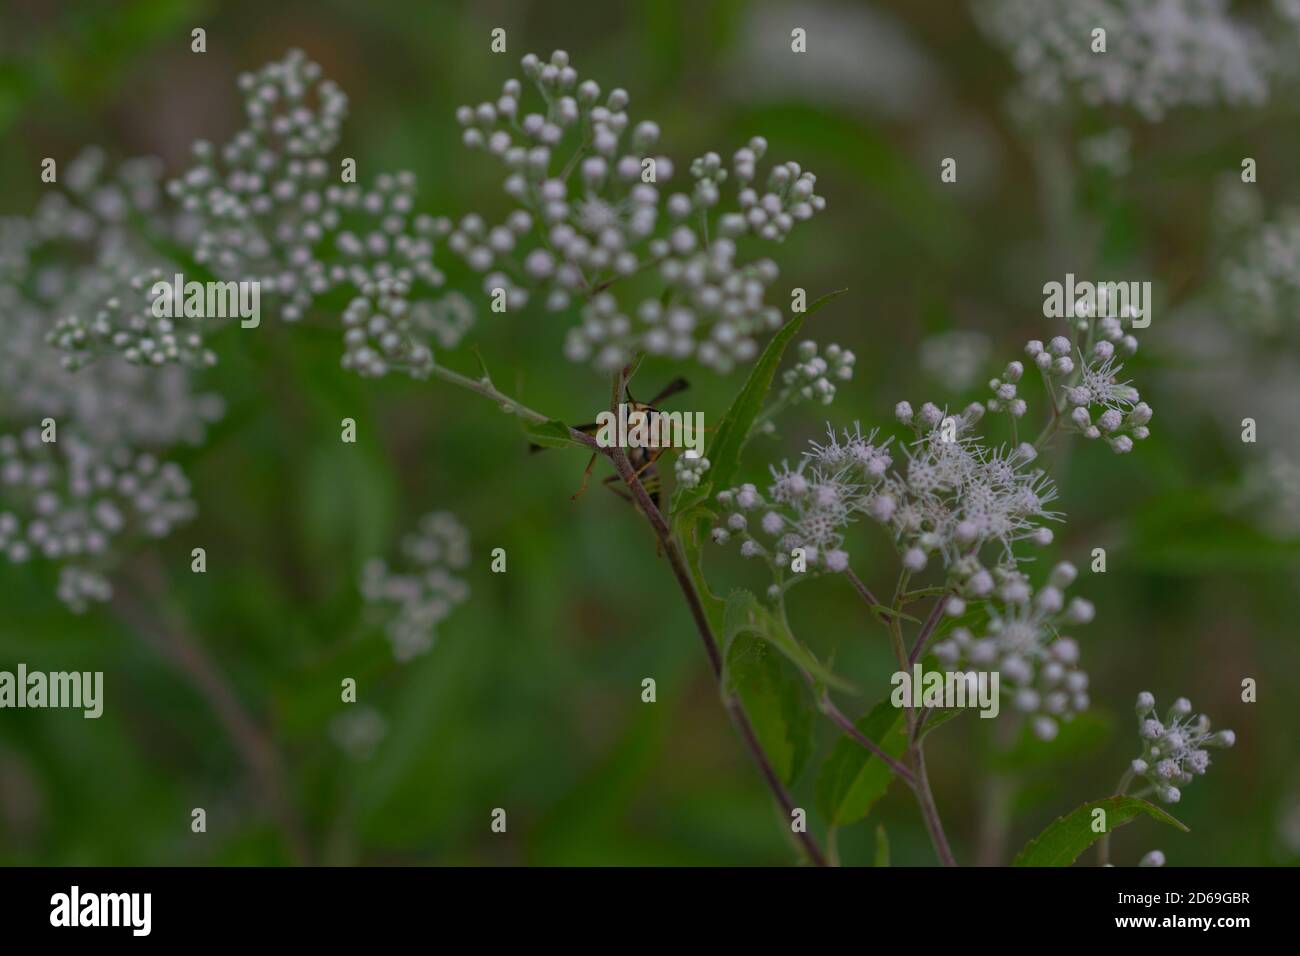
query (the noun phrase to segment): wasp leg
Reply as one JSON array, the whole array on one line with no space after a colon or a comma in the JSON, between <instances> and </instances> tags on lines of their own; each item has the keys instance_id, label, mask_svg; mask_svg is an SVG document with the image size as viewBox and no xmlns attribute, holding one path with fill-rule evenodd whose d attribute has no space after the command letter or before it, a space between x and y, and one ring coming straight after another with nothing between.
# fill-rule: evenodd
<instances>
[{"instance_id":1,"label":"wasp leg","mask_svg":"<svg viewBox=\"0 0 1300 956\"><path fill-rule=\"evenodd\" d=\"M634 503L633 497L627 492L615 484L624 482L619 474L615 473L608 476L602 480L602 485L609 490L630 503Z\"/></svg>"},{"instance_id":2,"label":"wasp leg","mask_svg":"<svg viewBox=\"0 0 1300 956\"><path fill-rule=\"evenodd\" d=\"M633 473L633 477L638 480L656 507L660 505L660 486L657 471L654 467L657 460L651 458L639 466ZM629 493L616 486L616 483L625 483L619 474L615 473L604 479L602 483L607 488L636 506L635 498Z\"/></svg>"},{"instance_id":3,"label":"wasp leg","mask_svg":"<svg viewBox=\"0 0 1300 956\"><path fill-rule=\"evenodd\" d=\"M571 496L571 500L575 501L583 495L588 487L590 477L598 457L598 453L593 453L590 458L584 471L580 488Z\"/></svg>"}]
</instances>

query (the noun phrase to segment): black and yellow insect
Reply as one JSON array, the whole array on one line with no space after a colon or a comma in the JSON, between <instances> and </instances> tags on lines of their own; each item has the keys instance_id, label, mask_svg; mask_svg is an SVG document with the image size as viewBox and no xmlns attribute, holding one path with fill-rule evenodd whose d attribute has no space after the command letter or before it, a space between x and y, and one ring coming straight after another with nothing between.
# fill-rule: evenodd
<instances>
[{"instance_id":1,"label":"black and yellow insect","mask_svg":"<svg viewBox=\"0 0 1300 956\"><path fill-rule=\"evenodd\" d=\"M659 507L661 503L662 479L655 464L664 451L663 447L630 447L626 449L629 462L655 506ZM689 388L689 383L682 376L674 379L647 402L638 402L630 395L630 389L625 387L624 398L629 416L637 411L650 416L659 414L658 405L667 398ZM599 453L592 453L584 471L581 487L571 496L574 501L585 493ZM632 496L616 485L623 480L615 472L602 480L602 485L630 502L633 501ZM576 430L593 435L601 428L598 422L574 426ZM534 452L542 450L541 446L533 445L529 449Z\"/></svg>"}]
</instances>

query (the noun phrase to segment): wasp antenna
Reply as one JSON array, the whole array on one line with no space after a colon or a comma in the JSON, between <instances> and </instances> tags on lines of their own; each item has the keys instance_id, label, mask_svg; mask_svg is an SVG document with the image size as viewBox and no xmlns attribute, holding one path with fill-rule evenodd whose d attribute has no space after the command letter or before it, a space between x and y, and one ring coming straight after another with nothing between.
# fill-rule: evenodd
<instances>
[{"instance_id":1,"label":"wasp antenna","mask_svg":"<svg viewBox=\"0 0 1300 956\"><path fill-rule=\"evenodd\" d=\"M661 401L673 395L688 389L690 386L688 381L683 377L679 376L667 384L648 404L655 406L659 405Z\"/></svg>"}]
</instances>

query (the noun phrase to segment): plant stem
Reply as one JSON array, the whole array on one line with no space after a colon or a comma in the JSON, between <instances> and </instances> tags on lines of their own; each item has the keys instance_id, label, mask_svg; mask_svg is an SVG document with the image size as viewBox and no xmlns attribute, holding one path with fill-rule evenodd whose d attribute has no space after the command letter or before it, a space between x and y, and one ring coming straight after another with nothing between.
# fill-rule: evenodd
<instances>
[{"instance_id":1,"label":"plant stem","mask_svg":"<svg viewBox=\"0 0 1300 956\"><path fill-rule=\"evenodd\" d=\"M920 732L923 716L919 714L914 698L913 705L904 711L907 723L907 750L915 781L913 790L926 827L939 860L943 866L957 866L947 840L929 782ZM938 612L945 602L941 595L922 630L910 658L904 648L901 617L896 614L892 616L889 629L892 644L901 669L905 671L909 670L925 640L938 619ZM900 573L892 601L892 608L898 613L910 579L911 574L904 569Z\"/></svg>"},{"instance_id":2,"label":"plant stem","mask_svg":"<svg viewBox=\"0 0 1300 956\"><path fill-rule=\"evenodd\" d=\"M512 414L516 414L533 422L539 424L549 421L548 417L526 406L514 399L497 390L489 378L474 379L453 371L435 363L431 369L432 374L448 382L473 391L499 404Z\"/></svg>"},{"instance_id":3,"label":"plant stem","mask_svg":"<svg viewBox=\"0 0 1300 956\"><path fill-rule=\"evenodd\" d=\"M982 778L979 788L979 820L975 842L975 865L987 867L1003 865L1010 829L1012 804L1018 788L1017 774L1009 769L993 769ZM997 721L992 736L991 750L1001 758L1014 744L1022 723L1017 719ZM996 767L1004 766L1002 760L995 762Z\"/></svg>"},{"instance_id":4,"label":"plant stem","mask_svg":"<svg viewBox=\"0 0 1300 956\"><path fill-rule=\"evenodd\" d=\"M917 739L910 747L911 756L916 777L916 783L914 790L927 830L942 865L953 867L957 865L944 831L929 783L922 743Z\"/></svg>"},{"instance_id":5,"label":"plant stem","mask_svg":"<svg viewBox=\"0 0 1300 956\"><path fill-rule=\"evenodd\" d=\"M940 594L935 604L920 631L908 658L909 664L914 664L923 652L927 641L937 625L947 601L947 592Z\"/></svg>"},{"instance_id":6,"label":"plant stem","mask_svg":"<svg viewBox=\"0 0 1300 956\"><path fill-rule=\"evenodd\" d=\"M1102 836L1098 844L1098 864L1103 867L1110 865L1110 827ZM1115 794L1117 796L1123 796L1132 782L1135 775L1131 767L1122 776L1118 782Z\"/></svg>"},{"instance_id":7,"label":"plant stem","mask_svg":"<svg viewBox=\"0 0 1300 956\"><path fill-rule=\"evenodd\" d=\"M624 449L615 446L601 450L608 454L655 533L668 560L699 632L715 678L724 696L724 703L773 795L790 819L796 807L792 797L776 772L758 739L742 703L737 695L728 692L722 685L722 657L697 589L678 547L662 514L651 499L631 466ZM828 862L823 852L809 832L794 833L811 861L818 866L827 866ZM616 394L622 394L621 386Z\"/></svg>"},{"instance_id":8,"label":"plant stem","mask_svg":"<svg viewBox=\"0 0 1300 956\"><path fill-rule=\"evenodd\" d=\"M229 681L177 614L169 614L160 620L147 611L148 605L160 606L166 598L158 584L158 568L150 568L148 574L137 575L137 584L148 595L143 599L132 595L129 588L116 588L112 604L131 632L169 661L209 705L248 771L259 787L267 806L281 826L296 864L310 864L310 854L303 824L289 797L289 787L282 757L270 736L245 708Z\"/></svg>"},{"instance_id":9,"label":"plant stem","mask_svg":"<svg viewBox=\"0 0 1300 956\"><path fill-rule=\"evenodd\" d=\"M649 496L621 447L606 448L598 445L593 437L571 428L571 437L609 458L652 528L669 563L701 638L715 678L722 687L722 656L694 581L663 514ZM797 807L763 749L740 699L722 688L726 707L774 797L789 816ZM489 379L476 380L435 364L432 369L434 375L450 383L473 391L536 423L550 421L547 416L526 406L496 389ZM832 703L828 713L850 737L886 762L890 769L911 785L912 773L859 731ZM810 833L795 833L810 860L817 866L829 865L826 856ZM625 393L627 368L614 378L611 391L613 405ZM869 604L878 604L869 589L849 571L849 577ZM877 616L887 622L893 617L876 611Z\"/></svg>"},{"instance_id":10,"label":"plant stem","mask_svg":"<svg viewBox=\"0 0 1300 956\"><path fill-rule=\"evenodd\" d=\"M928 779L920 731L927 713L918 714L914 706L905 711L907 723L907 751L911 767L910 771L886 755L866 738L858 739L851 721L842 714L825 711L858 742L885 761L912 789L939 860L945 866L957 866L946 837ZM893 651L901 669L907 671L916 661L937 624L946 601L946 589L940 593L928 618L922 626L910 655L905 652L902 631L901 606L906 597L910 575L905 571L901 572L895 590L892 606L894 614L879 610L880 604L868 587L849 568L844 573L861 596L872 608L872 613L887 626Z\"/></svg>"},{"instance_id":11,"label":"plant stem","mask_svg":"<svg viewBox=\"0 0 1300 956\"><path fill-rule=\"evenodd\" d=\"M855 573L851 568L846 568L843 573L868 606L872 614L885 625L889 626L892 620L891 616L880 609L882 605L870 589Z\"/></svg>"},{"instance_id":12,"label":"plant stem","mask_svg":"<svg viewBox=\"0 0 1300 956\"><path fill-rule=\"evenodd\" d=\"M840 711L827 694L823 694L820 704L822 711L844 730L847 735L885 763L895 775L915 790L916 782L913 772L907 767L887 754L882 748L859 731L850 719Z\"/></svg>"}]
</instances>

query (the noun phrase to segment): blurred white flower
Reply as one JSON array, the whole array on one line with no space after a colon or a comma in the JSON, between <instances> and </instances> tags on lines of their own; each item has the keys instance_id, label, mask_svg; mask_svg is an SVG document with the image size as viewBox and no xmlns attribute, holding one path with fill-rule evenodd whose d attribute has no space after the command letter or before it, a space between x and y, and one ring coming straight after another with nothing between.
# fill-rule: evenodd
<instances>
[{"instance_id":1,"label":"blurred white flower","mask_svg":"<svg viewBox=\"0 0 1300 956\"><path fill-rule=\"evenodd\" d=\"M1252 26L1229 13L1227 0L973 0L975 19L989 36L1006 49L1021 77L1022 90L1032 100L1054 106L1073 96L1092 106L1116 104L1133 108L1149 121L1160 121L1168 111L1183 106L1241 106L1261 104L1268 96L1269 49ZM1106 30L1106 52L1092 52L1093 30Z\"/></svg>"},{"instance_id":2,"label":"blurred white flower","mask_svg":"<svg viewBox=\"0 0 1300 956\"><path fill-rule=\"evenodd\" d=\"M467 567L470 559L468 531L449 512L436 512L423 516L415 531L404 536L401 545L402 560L396 569L380 558L373 558L364 566L360 587L362 596L370 606L370 616L383 624L397 660L404 662L429 651L435 643L437 626L469 595L468 585L453 573Z\"/></svg>"}]
</instances>

